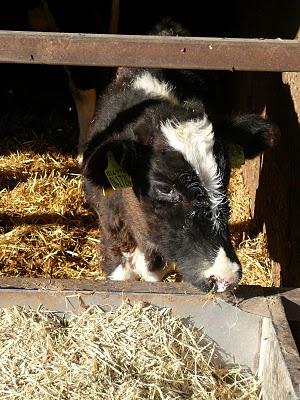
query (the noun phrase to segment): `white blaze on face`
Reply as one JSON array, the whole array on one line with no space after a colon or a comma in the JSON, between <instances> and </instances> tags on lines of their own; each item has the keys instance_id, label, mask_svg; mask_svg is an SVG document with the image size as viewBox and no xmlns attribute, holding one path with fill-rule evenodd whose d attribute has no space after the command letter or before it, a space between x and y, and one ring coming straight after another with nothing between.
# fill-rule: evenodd
<instances>
[{"instance_id":1,"label":"white blaze on face","mask_svg":"<svg viewBox=\"0 0 300 400\"><path fill-rule=\"evenodd\" d=\"M223 203L225 199L225 195L222 189L222 177L219 172L218 166L213 153L214 139L214 134L212 125L205 114L202 119L195 119L186 121L181 123L173 120L168 120L161 124L161 130L168 141L169 145L182 154L184 157L194 169L200 178L203 184L206 189L211 202L212 213L215 226L218 227L218 206Z\"/></svg>"},{"instance_id":2,"label":"white blaze on face","mask_svg":"<svg viewBox=\"0 0 300 400\"><path fill-rule=\"evenodd\" d=\"M109 277L109 279L114 280L137 280L141 278L145 281L152 282L156 282L161 281L164 276L170 270L167 268L155 271L149 271L149 262L145 258L144 254L138 247L131 253L123 253L124 259L124 263L119 265L112 273Z\"/></svg>"},{"instance_id":3,"label":"white blaze on face","mask_svg":"<svg viewBox=\"0 0 300 400\"><path fill-rule=\"evenodd\" d=\"M204 276L208 279L213 276L215 280L215 285L218 292L222 292L229 286L237 284L239 280L239 275L238 271L240 270L240 265L237 263L230 260L226 254L224 248L221 247L219 250L216 258L213 265L204 272Z\"/></svg>"},{"instance_id":4,"label":"white blaze on face","mask_svg":"<svg viewBox=\"0 0 300 400\"><path fill-rule=\"evenodd\" d=\"M172 104L179 104L178 100L174 94L170 85L165 82L161 81L157 78L152 75L148 72L144 72L144 73L137 77L133 83L133 88L144 90L146 94L152 97L157 97L169 100Z\"/></svg>"}]
</instances>

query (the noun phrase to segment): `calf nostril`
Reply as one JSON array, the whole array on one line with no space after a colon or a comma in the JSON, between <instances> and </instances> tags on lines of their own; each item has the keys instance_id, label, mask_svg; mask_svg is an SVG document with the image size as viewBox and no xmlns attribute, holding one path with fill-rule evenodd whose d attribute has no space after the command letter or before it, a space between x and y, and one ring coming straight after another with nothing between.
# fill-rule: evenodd
<instances>
[{"instance_id":1,"label":"calf nostril","mask_svg":"<svg viewBox=\"0 0 300 400\"><path fill-rule=\"evenodd\" d=\"M210 283L211 290L219 291L217 289L218 286L217 283L217 278L213 275L211 275L208 279L209 285Z\"/></svg>"},{"instance_id":2,"label":"calf nostril","mask_svg":"<svg viewBox=\"0 0 300 400\"><path fill-rule=\"evenodd\" d=\"M208 282L213 286L215 285L217 278L213 275L212 275L208 278Z\"/></svg>"},{"instance_id":3,"label":"calf nostril","mask_svg":"<svg viewBox=\"0 0 300 400\"><path fill-rule=\"evenodd\" d=\"M217 292L223 292L227 290L228 289L233 287L233 284L229 282L225 279L211 275L208 279L213 290Z\"/></svg>"}]
</instances>

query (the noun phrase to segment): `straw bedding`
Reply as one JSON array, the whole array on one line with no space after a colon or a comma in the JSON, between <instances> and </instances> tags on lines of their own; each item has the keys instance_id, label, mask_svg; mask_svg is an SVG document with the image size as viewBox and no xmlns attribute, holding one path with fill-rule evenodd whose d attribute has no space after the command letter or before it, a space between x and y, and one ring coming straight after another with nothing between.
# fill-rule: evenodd
<instances>
[{"instance_id":1,"label":"straw bedding","mask_svg":"<svg viewBox=\"0 0 300 400\"><path fill-rule=\"evenodd\" d=\"M252 400L260 398L260 386L257 379L237 365L221 366L218 351L203 331L194 327L188 327L168 309L161 309L139 303L132 304L124 303L120 308L104 312L100 307L92 306L79 316L70 313L67 318L43 310L7 309L0 310L0 399L73 399L86 399L137 400L141 399L158 400L185 399L194 400L226 400L243 399Z\"/></svg>"},{"instance_id":2,"label":"straw bedding","mask_svg":"<svg viewBox=\"0 0 300 400\"><path fill-rule=\"evenodd\" d=\"M0 142L0 276L19 276L65 278L81 278L104 279L98 266L101 255L97 255L97 244L99 233L96 217L85 204L75 151L76 147L76 129L77 123L73 113L69 111L66 100L62 98L60 103L43 104L42 100L38 97L38 104L28 105L22 103L20 108L12 111L0 119L0 133L3 137ZM243 266L244 272L243 283L270 286L272 282L266 238L263 234L253 237L248 236L251 224L249 196L244 184L241 169L235 169L232 174L230 185L230 193L232 213L231 218L232 239Z\"/></svg>"},{"instance_id":3,"label":"straw bedding","mask_svg":"<svg viewBox=\"0 0 300 400\"><path fill-rule=\"evenodd\" d=\"M7 176L6 171L11 175L12 188L2 187L0 201L1 232L0 241L0 275L31 276L43 276L59 278L91 278L96 279L100 277L96 251L96 246L98 239L98 229L95 218L84 202L79 171L75 157L59 154L56 149L49 149L49 153L40 155L32 151L13 152L8 155L0 157L0 176Z\"/></svg>"},{"instance_id":4,"label":"straw bedding","mask_svg":"<svg viewBox=\"0 0 300 400\"><path fill-rule=\"evenodd\" d=\"M241 283L243 284L269 286L273 285L271 265L271 260L268 251L268 245L266 235L261 232L255 235L251 233L254 224L251 218L250 198L243 178L242 168L232 169L229 187L229 195L231 207L230 226L231 238L243 268L243 277Z\"/></svg>"}]
</instances>

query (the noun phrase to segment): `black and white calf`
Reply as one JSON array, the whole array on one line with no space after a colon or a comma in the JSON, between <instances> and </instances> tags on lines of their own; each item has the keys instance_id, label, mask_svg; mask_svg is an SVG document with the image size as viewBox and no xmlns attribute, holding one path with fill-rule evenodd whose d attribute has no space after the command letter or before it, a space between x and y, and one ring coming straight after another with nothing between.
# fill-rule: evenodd
<instances>
[{"instance_id":1,"label":"black and white calf","mask_svg":"<svg viewBox=\"0 0 300 400\"><path fill-rule=\"evenodd\" d=\"M103 257L102 266L112 280L142 279L149 281L160 281L170 270L174 264L185 280L206 291L212 288L220 292L237 285L241 277L241 266L230 241L228 226L229 209L226 191L229 179L230 163L227 144L231 142L242 146L246 157L251 158L275 143L275 129L271 123L255 115L241 115L234 118L211 120L208 116L201 98L190 97L192 93L184 94L185 79L189 80L190 87L192 73L155 70L120 68L115 80L99 101L98 108L84 155L83 170L87 198L99 217L102 234L100 242L100 250ZM104 191L111 186L105 174L108 162L108 154L112 155L116 161L131 178L132 187L114 191L107 197Z\"/></svg>"}]
</instances>

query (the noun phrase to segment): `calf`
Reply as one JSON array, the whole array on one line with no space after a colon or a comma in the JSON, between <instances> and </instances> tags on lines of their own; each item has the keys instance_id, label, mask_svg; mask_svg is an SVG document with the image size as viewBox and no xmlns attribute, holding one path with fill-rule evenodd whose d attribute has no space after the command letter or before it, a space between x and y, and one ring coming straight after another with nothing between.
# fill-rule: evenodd
<instances>
[{"instance_id":1,"label":"calf","mask_svg":"<svg viewBox=\"0 0 300 400\"><path fill-rule=\"evenodd\" d=\"M217 118L212 113L208 116L204 97L199 98L197 72L119 68L116 78L99 100L98 107L91 129L83 160L83 173L87 198L99 217L102 234L100 242L100 250L102 257L102 268L112 280L143 279L147 281L159 281L175 266L185 280L206 291L212 288L220 292L237 285L241 277L241 267L230 240L228 227L229 209L227 191L231 164L227 145L234 143L242 147L246 158L252 158L274 144L276 130L271 123L256 115L241 115L225 119ZM117 175L124 179L116 182Z\"/></svg>"}]
</instances>

